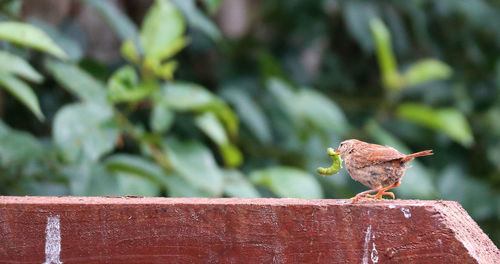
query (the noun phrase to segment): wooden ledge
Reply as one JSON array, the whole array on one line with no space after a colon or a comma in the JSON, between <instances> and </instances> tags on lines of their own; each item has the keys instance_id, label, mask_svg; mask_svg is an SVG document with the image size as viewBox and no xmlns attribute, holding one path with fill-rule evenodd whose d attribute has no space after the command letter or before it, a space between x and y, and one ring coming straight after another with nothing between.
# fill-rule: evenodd
<instances>
[{"instance_id":1,"label":"wooden ledge","mask_svg":"<svg viewBox=\"0 0 500 264\"><path fill-rule=\"evenodd\" d=\"M265 199L205 198L79 197L0 197L0 263L220 263L500 263L500 252L496 247L458 203L447 201L391 200L381 201L368 201L352 204L347 200Z\"/></svg>"}]
</instances>

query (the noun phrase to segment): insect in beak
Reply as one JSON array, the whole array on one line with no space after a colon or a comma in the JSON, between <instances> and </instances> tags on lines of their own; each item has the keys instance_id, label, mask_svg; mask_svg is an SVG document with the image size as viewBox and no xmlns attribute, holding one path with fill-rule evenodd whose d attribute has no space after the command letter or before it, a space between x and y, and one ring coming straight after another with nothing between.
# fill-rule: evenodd
<instances>
[{"instance_id":1,"label":"insect in beak","mask_svg":"<svg viewBox=\"0 0 500 264\"><path fill-rule=\"evenodd\" d=\"M323 176L335 174L339 172L339 171L342 167L342 163L343 161L338 150L336 152L333 148L329 148L327 149L327 153L332 159L333 163L330 167L326 168L322 168L322 167L317 168L317 172Z\"/></svg>"}]
</instances>

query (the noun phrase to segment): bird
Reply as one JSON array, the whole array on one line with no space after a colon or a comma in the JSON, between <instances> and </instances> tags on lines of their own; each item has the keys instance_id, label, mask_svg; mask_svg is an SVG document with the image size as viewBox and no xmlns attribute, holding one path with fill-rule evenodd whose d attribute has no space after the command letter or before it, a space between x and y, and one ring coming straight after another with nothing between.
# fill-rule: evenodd
<instances>
[{"instance_id":1,"label":"bird","mask_svg":"<svg viewBox=\"0 0 500 264\"><path fill-rule=\"evenodd\" d=\"M337 153L343 158L346 168L352 179L372 189L359 193L350 200L354 203L363 197L378 199L383 199L384 194L390 196L395 199L394 192L388 192L388 190L400 186L402 178L409 167L408 163L417 157L433 155L432 150L426 150L407 155L401 153L394 148L389 146L384 146L365 142L355 139L351 139L341 142L338 149L335 153Z\"/></svg>"}]
</instances>

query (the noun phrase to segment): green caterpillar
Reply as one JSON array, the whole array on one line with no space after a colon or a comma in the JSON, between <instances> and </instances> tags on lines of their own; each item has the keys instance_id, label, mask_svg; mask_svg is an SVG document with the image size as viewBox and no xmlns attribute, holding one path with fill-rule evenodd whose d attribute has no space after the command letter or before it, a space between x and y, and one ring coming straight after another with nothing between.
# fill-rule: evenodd
<instances>
[{"instance_id":1,"label":"green caterpillar","mask_svg":"<svg viewBox=\"0 0 500 264\"><path fill-rule=\"evenodd\" d=\"M343 161L339 153L337 152L332 148L328 148L327 150L327 154L332 157L333 161L333 165L327 168L323 168L321 167L317 168L317 172L322 175L324 176L331 175L338 173L342 167L342 163Z\"/></svg>"}]
</instances>

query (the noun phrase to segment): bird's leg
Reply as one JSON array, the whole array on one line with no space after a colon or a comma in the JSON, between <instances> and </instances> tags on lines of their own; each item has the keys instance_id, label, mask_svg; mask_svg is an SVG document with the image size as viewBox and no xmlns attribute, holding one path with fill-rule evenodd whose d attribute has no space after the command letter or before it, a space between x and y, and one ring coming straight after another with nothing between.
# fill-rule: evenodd
<instances>
[{"instance_id":1,"label":"bird's leg","mask_svg":"<svg viewBox=\"0 0 500 264\"><path fill-rule=\"evenodd\" d=\"M368 196L371 193L379 191L378 189L372 189L370 190L364 191L359 193L355 196L352 198L351 199L352 203L354 203L358 201L358 200L364 196Z\"/></svg>"},{"instance_id":2,"label":"bird's leg","mask_svg":"<svg viewBox=\"0 0 500 264\"><path fill-rule=\"evenodd\" d=\"M395 196L393 192L385 192L388 190L399 186L401 182L399 181L396 182L396 183L392 185L378 190L378 193L374 195L371 195L367 194L366 197L368 198L383 199L383 195L388 195L392 197L392 199L395 199Z\"/></svg>"}]
</instances>

